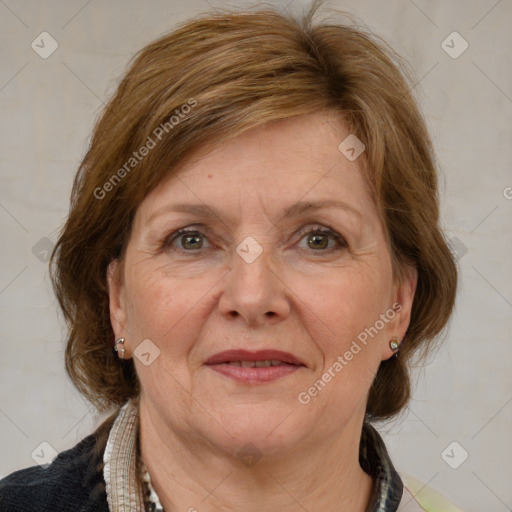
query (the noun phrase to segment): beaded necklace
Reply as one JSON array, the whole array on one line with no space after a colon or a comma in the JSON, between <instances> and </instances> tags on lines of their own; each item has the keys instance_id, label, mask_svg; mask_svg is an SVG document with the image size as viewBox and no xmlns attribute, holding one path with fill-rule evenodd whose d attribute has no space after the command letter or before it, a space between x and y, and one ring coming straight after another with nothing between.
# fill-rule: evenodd
<instances>
[{"instance_id":1,"label":"beaded necklace","mask_svg":"<svg viewBox=\"0 0 512 512\"><path fill-rule=\"evenodd\" d=\"M165 511L152 485L150 476L144 463L141 459L140 462L140 475L143 486L145 508L146 512L165 512Z\"/></svg>"}]
</instances>

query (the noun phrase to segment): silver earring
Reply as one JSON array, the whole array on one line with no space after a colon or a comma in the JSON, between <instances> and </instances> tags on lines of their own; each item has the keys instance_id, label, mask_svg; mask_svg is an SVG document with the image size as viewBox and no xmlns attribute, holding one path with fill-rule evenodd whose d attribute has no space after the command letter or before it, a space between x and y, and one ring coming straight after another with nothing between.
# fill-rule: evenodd
<instances>
[{"instance_id":1,"label":"silver earring","mask_svg":"<svg viewBox=\"0 0 512 512\"><path fill-rule=\"evenodd\" d=\"M391 339L389 344L391 349L395 352L399 350L401 344L396 336Z\"/></svg>"},{"instance_id":2,"label":"silver earring","mask_svg":"<svg viewBox=\"0 0 512 512\"><path fill-rule=\"evenodd\" d=\"M123 345L125 341L125 339L123 338L119 338L115 343L115 345L114 350L120 354L119 357L122 359L126 358L125 357L125 348L123 347L119 347L119 345Z\"/></svg>"}]
</instances>

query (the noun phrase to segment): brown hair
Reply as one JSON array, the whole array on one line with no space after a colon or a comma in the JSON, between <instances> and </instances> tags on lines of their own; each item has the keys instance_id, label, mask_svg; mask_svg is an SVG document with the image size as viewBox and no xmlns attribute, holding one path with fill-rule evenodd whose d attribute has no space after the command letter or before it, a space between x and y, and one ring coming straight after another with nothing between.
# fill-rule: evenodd
<instances>
[{"instance_id":1,"label":"brown hair","mask_svg":"<svg viewBox=\"0 0 512 512\"><path fill-rule=\"evenodd\" d=\"M69 216L51 258L51 281L69 327L65 358L67 372L79 391L101 411L140 394L133 360L121 361L113 351L114 334L110 323L106 269L114 258L122 259L136 209L145 196L182 160L195 149L231 139L251 128L280 119L322 111L339 113L350 129L366 146L364 173L382 218L392 260L394 276L402 280L406 263L417 267L418 279L409 328L399 356L382 362L368 396L367 417L381 420L397 414L407 403L411 392L408 370L413 353L427 354L446 325L454 307L457 283L457 265L439 226L439 204L436 169L430 139L412 92L409 74L403 60L380 39L352 22L314 22L313 18L321 3L315 1L308 13L299 20L271 9L208 13L184 23L168 34L139 51L96 125L89 148L74 179Z\"/></svg>"}]
</instances>

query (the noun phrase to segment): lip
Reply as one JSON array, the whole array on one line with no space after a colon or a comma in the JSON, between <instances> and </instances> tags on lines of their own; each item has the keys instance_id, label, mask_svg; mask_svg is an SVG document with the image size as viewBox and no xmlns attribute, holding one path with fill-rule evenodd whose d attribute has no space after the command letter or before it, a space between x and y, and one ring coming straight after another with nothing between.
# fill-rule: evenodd
<instances>
[{"instance_id":1,"label":"lip","mask_svg":"<svg viewBox=\"0 0 512 512\"><path fill-rule=\"evenodd\" d=\"M208 365L212 365L236 361L254 361L277 360L293 365L302 366L306 366L304 362L292 354L290 353L277 350L266 349L266 350L251 351L234 349L220 352L210 357L204 364Z\"/></svg>"},{"instance_id":2,"label":"lip","mask_svg":"<svg viewBox=\"0 0 512 512\"><path fill-rule=\"evenodd\" d=\"M254 384L269 382L287 376L307 366L294 355L286 352L275 350L261 350L252 352L244 350L228 350L216 354L208 359L204 364L209 368L225 376L240 382ZM267 367L241 367L227 364L234 361L265 361L267 360L278 360L285 364Z\"/></svg>"}]
</instances>

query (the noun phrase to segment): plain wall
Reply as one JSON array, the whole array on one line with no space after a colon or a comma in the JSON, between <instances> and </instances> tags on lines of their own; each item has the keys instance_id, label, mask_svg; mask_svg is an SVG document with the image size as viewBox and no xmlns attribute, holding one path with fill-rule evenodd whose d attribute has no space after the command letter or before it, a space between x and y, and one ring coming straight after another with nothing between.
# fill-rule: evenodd
<instances>
[{"instance_id":1,"label":"plain wall","mask_svg":"<svg viewBox=\"0 0 512 512\"><path fill-rule=\"evenodd\" d=\"M443 492L467 512L503 512L512 508L512 445L510 438L512 419L512 280L511 263L512 243L512 68L510 64L512 5L509 1L333 0L329 5L353 13L409 60L418 81L415 89L429 123L439 159L443 225L459 258L461 277L456 309L443 347L426 367L416 369L414 397L402 419L380 427L396 467ZM63 360L65 329L49 283L46 257L66 216L73 177L84 153L93 124L134 52L181 21L209 8L205 1L37 1L0 1L0 232L2 236L0 258L0 477L35 463L30 454L40 453L42 441L50 444L57 452L71 447L94 429L100 419L76 392L65 374ZM45 30L59 43L57 51L43 59L30 45ZM455 470L445 462L447 452L453 466L461 460L465 449L469 457ZM310 2L288 2L292 10ZM214 6L245 5L216 1ZM465 42L469 47L455 59Z\"/></svg>"}]
</instances>

